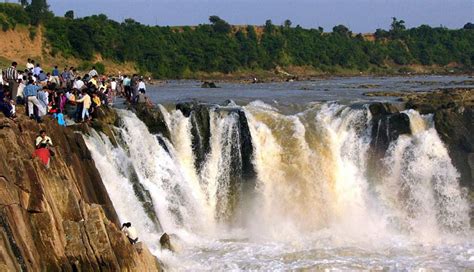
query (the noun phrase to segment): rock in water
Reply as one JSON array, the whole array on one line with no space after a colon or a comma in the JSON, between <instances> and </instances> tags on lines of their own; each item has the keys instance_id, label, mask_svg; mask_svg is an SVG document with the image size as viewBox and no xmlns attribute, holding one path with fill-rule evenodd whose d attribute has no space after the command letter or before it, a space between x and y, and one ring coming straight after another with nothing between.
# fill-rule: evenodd
<instances>
[{"instance_id":1,"label":"rock in water","mask_svg":"<svg viewBox=\"0 0 474 272\"><path fill-rule=\"evenodd\" d=\"M168 249L166 250L174 251L174 250L171 244L170 237L167 233L165 233L161 236L160 240L160 244L162 249Z\"/></svg>"},{"instance_id":2,"label":"rock in water","mask_svg":"<svg viewBox=\"0 0 474 272\"><path fill-rule=\"evenodd\" d=\"M208 82L206 81L202 83L201 88L218 88L216 84L213 82Z\"/></svg>"}]
</instances>

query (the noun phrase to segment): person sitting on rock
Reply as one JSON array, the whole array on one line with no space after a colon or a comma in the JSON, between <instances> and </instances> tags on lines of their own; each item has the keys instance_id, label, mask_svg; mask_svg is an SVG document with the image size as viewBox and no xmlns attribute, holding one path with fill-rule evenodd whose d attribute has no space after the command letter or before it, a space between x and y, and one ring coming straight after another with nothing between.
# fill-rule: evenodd
<instances>
[{"instance_id":1,"label":"person sitting on rock","mask_svg":"<svg viewBox=\"0 0 474 272\"><path fill-rule=\"evenodd\" d=\"M43 148L47 148L53 146L52 141L50 137L46 135L46 131L41 129L40 134L36 139L35 142L36 149Z\"/></svg>"},{"instance_id":2,"label":"person sitting on rock","mask_svg":"<svg viewBox=\"0 0 474 272\"><path fill-rule=\"evenodd\" d=\"M0 86L0 112L1 112L8 118L15 120L16 116L15 107L15 105L13 101L9 99L9 92L7 91L2 91L2 86Z\"/></svg>"},{"instance_id":3,"label":"person sitting on rock","mask_svg":"<svg viewBox=\"0 0 474 272\"><path fill-rule=\"evenodd\" d=\"M52 142L51 138L46 135L46 131L41 129L40 134L37 138L36 137L35 144L36 149L33 155L33 158L38 157L43 164L48 168L49 168L50 161L50 157L55 155L51 149L50 151L50 147L52 147Z\"/></svg>"},{"instance_id":4,"label":"person sitting on rock","mask_svg":"<svg viewBox=\"0 0 474 272\"><path fill-rule=\"evenodd\" d=\"M133 244L137 243L138 239L137 232L135 228L133 227L132 226L130 222L128 222L123 224L121 229L125 234L129 240L131 244Z\"/></svg>"}]
</instances>

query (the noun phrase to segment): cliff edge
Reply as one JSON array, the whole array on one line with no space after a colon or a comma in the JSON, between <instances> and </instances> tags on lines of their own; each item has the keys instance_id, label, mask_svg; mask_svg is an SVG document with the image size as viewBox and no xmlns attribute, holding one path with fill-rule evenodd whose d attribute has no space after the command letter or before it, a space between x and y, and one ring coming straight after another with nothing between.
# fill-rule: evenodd
<instances>
[{"instance_id":1,"label":"cliff edge","mask_svg":"<svg viewBox=\"0 0 474 272\"><path fill-rule=\"evenodd\" d=\"M56 121L48 118L42 124L38 124L21 113L15 122L0 114L0 271L135 271L161 271L159 262L144 245L131 245L119 228L118 218L90 154L81 135L68 128L58 126ZM48 170L38 159L32 159L35 138L41 129L45 129L55 145L55 153ZM24 111L24 107L18 107L18 112Z\"/></svg>"}]
</instances>

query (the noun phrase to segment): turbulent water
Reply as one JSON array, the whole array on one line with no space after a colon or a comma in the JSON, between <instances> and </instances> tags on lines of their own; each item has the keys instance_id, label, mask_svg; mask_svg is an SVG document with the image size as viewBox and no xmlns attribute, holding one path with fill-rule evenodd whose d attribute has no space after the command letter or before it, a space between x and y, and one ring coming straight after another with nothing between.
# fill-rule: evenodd
<instances>
[{"instance_id":1,"label":"turbulent water","mask_svg":"<svg viewBox=\"0 0 474 272\"><path fill-rule=\"evenodd\" d=\"M129 111L119 111L121 126L115 129L119 146L114 146L106 136L94 132L85 139L122 222L130 221L139 231L140 237L165 264L171 270L230 270L357 269L389 270L444 269L474 269L474 241L469 222L469 206L465 191L458 185L459 174L451 162L446 148L437 134L431 116L423 116L415 111L406 111L410 121L411 134L402 135L391 142L375 168L371 166L372 146L379 135L373 135L372 117L366 107L352 107L331 103L313 103L297 114L288 115L265 103L256 100L240 109L247 116L244 121L236 111L216 107L209 110L209 150L203 160L197 163L192 138L205 136L192 133L194 116L185 117L181 111L161 109L170 130L170 139L149 133L144 123ZM243 152L242 121L247 122L252 147L251 162L255 175L244 175L246 157ZM176 254L159 248L159 237L163 232L172 233L177 247Z\"/></svg>"}]
</instances>

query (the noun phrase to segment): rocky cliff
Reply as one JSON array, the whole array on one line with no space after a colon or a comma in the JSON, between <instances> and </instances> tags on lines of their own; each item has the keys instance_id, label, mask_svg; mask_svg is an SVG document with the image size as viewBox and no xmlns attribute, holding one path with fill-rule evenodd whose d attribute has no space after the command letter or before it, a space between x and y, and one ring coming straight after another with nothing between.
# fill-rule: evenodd
<instances>
[{"instance_id":1,"label":"rocky cliff","mask_svg":"<svg viewBox=\"0 0 474 272\"><path fill-rule=\"evenodd\" d=\"M132 246L120 230L117 216L93 161L81 135L70 128L59 127L54 120L47 119L40 125L21 114L16 123L0 115L0 271L160 271L160 264L144 245ZM36 159L32 159L35 138L40 129L45 129L55 145L55 154L48 169ZM18 111L23 112L21 106Z\"/></svg>"},{"instance_id":2,"label":"rocky cliff","mask_svg":"<svg viewBox=\"0 0 474 272\"><path fill-rule=\"evenodd\" d=\"M450 157L461 175L461 185L469 188L474 200L474 89L470 88L461 88L459 89L442 89L429 92L372 92L365 94L369 96L392 96L399 97L401 104L397 106L402 109L414 109L423 114L433 114L433 118L435 127L441 138L448 148ZM387 116L392 117L399 114L398 109L391 104L374 104L373 108L371 108L372 114L376 116ZM404 127L409 130L408 124L401 119L394 121L392 127Z\"/></svg>"}]
</instances>

